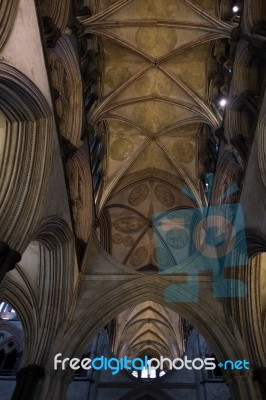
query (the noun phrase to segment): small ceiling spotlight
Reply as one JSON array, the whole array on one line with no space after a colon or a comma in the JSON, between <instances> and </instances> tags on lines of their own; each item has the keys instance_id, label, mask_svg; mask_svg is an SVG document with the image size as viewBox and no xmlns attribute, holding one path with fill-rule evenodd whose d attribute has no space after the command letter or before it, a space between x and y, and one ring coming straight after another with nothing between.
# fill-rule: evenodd
<instances>
[{"instance_id":1,"label":"small ceiling spotlight","mask_svg":"<svg viewBox=\"0 0 266 400\"><path fill-rule=\"evenodd\" d=\"M237 6L233 6L233 8L232 9L234 13L237 13L239 11L239 7Z\"/></svg>"},{"instance_id":2,"label":"small ceiling spotlight","mask_svg":"<svg viewBox=\"0 0 266 400\"><path fill-rule=\"evenodd\" d=\"M221 100L220 98L219 105L224 108L226 106L227 102L228 101L224 98L222 98Z\"/></svg>"}]
</instances>

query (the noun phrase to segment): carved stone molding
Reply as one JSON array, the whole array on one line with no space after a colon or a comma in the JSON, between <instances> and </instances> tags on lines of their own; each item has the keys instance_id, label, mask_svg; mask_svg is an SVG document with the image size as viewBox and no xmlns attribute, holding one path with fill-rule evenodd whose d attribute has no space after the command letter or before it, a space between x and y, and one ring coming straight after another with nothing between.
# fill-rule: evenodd
<instances>
[{"instance_id":1,"label":"carved stone molding","mask_svg":"<svg viewBox=\"0 0 266 400\"><path fill-rule=\"evenodd\" d=\"M68 20L70 8L70 0L61 0L57 1L51 0L41 0L41 10L42 16L46 16L50 17L56 26L63 32L66 28Z\"/></svg>"},{"instance_id":2,"label":"carved stone molding","mask_svg":"<svg viewBox=\"0 0 266 400\"><path fill-rule=\"evenodd\" d=\"M50 109L45 99L40 91L29 79L16 69L6 63L0 62L0 83L1 87L0 102L0 116L2 144L2 154L8 154L8 158L1 158L0 177L1 182L0 191L0 225L1 239L18 251L23 251L31 240L31 236L35 228L42 210L47 189L52 159L52 130L53 122Z\"/></svg>"},{"instance_id":3,"label":"carved stone molding","mask_svg":"<svg viewBox=\"0 0 266 400\"><path fill-rule=\"evenodd\" d=\"M60 30L54 23L50 17L46 16L42 17L44 33L45 37L46 45L49 49L49 47L53 48L55 47L57 42L61 35L61 31Z\"/></svg>"},{"instance_id":4,"label":"carved stone molding","mask_svg":"<svg viewBox=\"0 0 266 400\"><path fill-rule=\"evenodd\" d=\"M7 272L15 268L16 263L17 263L21 260L21 256L17 251L10 249L8 245L4 242L0 241L0 282L1 282Z\"/></svg>"},{"instance_id":5,"label":"carved stone molding","mask_svg":"<svg viewBox=\"0 0 266 400\"><path fill-rule=\"evenodd\" d=\"M60 134L71 143L74 147L78 148L82 145L82 141L80 140L82 132L83 98L82 82L79 65L76 55L70 40L65 34L57 41L56 47L52 49L48 49L48 60L51 72L51 80L54 91L56 111L59 122L59 126Z\"/></svg>"},{"instance_id":6,"label":"carved stone molding","mask_svg":"<svg viewBox=\"0 0 266 400\"><path fill-rule=\"evenodd\" d=\"M17 13L19 2L19 0L12 0L14 1L6 0L1 0L0 3L0 50L1 50L7 40L10 33L12 29Z\"/></svg>"},{"instance_id":7,"label":"carved stone molding","mask_svg":"<svg viewBox=\"0 0 266 400\"><path fill-rule=\"evenodd\" d=\"M243 173L242 167L237 161L235 157L233 152L226 151L223 156L218 163L216 168L216 172L213 184L212 194L211 201L212 204L235 203L239 200L240 195L241 191L241 185ZM233 185L235 185L235 191L227 193L227 190Z\"/></svg>"},{"instance_id":8,"label":"carved stone molding","mask_svg":"<svg viewBox=\"0 0 266 400\"><path fill-rule=\"evenodd\" d=\"M78 238L87 243L90 234L92 221L92 200L93 202L92 194L91 175L89 165L89 160L85 151L80 149L67 161L66 168L70 192L72 211L75 227L75 232Z\"/></svg>"},{"instance_id":9,"label":"carved stone molding","mask_svg":"<svg viewBox=\"0 0 266 400\"><path fill-rule=\"evenodd\" d=\"M37 384L39 380L44 378L45 374L44 367L34 364L26 366L20 370L17 374L17 383L16 387L12 396L12 400L30 400L34 398L34 394Z\"/></svg>"}]
</instances>

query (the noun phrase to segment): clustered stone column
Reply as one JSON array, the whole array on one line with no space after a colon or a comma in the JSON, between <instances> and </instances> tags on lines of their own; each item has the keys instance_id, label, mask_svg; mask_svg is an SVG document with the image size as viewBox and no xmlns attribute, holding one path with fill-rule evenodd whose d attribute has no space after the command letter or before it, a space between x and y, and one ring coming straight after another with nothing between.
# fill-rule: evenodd
<instances>
[{"instance_id":1,"label":"clustered stone column","mask_svg":"<svg viewBox=\"0 0 266 400\"><path fill-rule=\"evenodd\" d=\"M17 374L17 383L14 392L12 396L12 400L30 400L34 398L35 391L37 384L39 380L44 378L45 373L44 368L40 366L35 364L31 364L26 367L22 368Z\"/></svg>"},{"instance_id":2,"label":"clustered stone column","mask_svg":"<svg viewBox=\"0 0 266 400\"><path fill-rule=\"evenodd\" d=\"M56 45L61 35L61 31L60 30L54 23L50 17L46 16L45 15L42 19L43 23L43 26L45 41L48 48L54 48Z\"/></svg>"},{"instance_id":3,"label":"clustered stone column","mask_svg":"<svg viewBox=\"0 0 266 400\"><path fill-rule=\"evenodd\" d=\"M249 50L255 55L258 55L264 58L266 58L266 37L254 32L250 35L247 34L241 31L241 28L237 28L233 29L231 34L231 38L236 41L240 39L243 39L247 41Z\"/></svg>"},{"instance_id":4,"label":"clustered stone column","mask_svg":"<svg viewBox=\"0 0 266 400\"><path fill-rule=\"evenodd\" d=\"M10 248L5 242L1 241L0 242L0 284L3 279L6 273L15 268L16 263L17 263L21 260L21 256L20 253Z\"/></svg>"},{"instance_id":5,"label":"clustered stone column","mask_svg":"<svg viewBox=\"0 0 266 400\"><path fill-rule=\"evenodd\" d=\"M254 373L254 378L258 383L260 387L261 393L262 391L263 398L266 398L266 367L259 367L261 368L257 368Z\"/></svg>"},{"instance_id":6,"label":"clustered stone column","mask_svg":"<svg viewBox=\"0 0 266 400\"><path fill-rule=\"evenodd\" d=\"M240 400L238 399L252 400L254 399L261 400L265 398L264 394L263 389L260 383L256 384L256 376L257 370L252 370L244 371L234 370L227 373L224 377L225 382L229 386L232 397L232 400Z\"/></svg>"},{"instance_id":7,"label":"clustered stone column","mask_svg":"<svg viewBox=\"0 0 266 400\"><path fill-rule=\"evenodd\" d=\"M43 400L61 400L66 398L66 396L69 384L72 382L75 376L75 371L74 371L68 367L66 370L60 370L56 371L51 367L45 368L45 380L40 379L38 382L38 386L35 389L35 394L32 400L38 399ZM12 399L13 400L19 400L19 398Z\"/></svg>"}]
</instances>

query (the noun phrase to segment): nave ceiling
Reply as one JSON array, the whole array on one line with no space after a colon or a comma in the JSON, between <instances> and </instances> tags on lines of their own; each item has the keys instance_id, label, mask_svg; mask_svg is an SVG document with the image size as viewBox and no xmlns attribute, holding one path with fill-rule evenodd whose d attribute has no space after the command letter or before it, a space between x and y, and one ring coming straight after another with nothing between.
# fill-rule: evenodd
<instances>
[{"instance_id":1,"label":"nave ceiling","mask_svg":"<svg viewBox=\"0 0 266 400\"><path fill-rule=\"evenodd\" d=\"M264 257L257 256L257 251L265 250L265 241L256 232L265 232L262 201L265 189L256 177L265 177L263 136L265 123L265 84L263 62L265 58L265 26L260 24L261 1L255 2L238 0L240 15L232 16L233 0L70 0L62 1L42 0L38 3L21 0L13 3L12 18L5 3L4 21L17 19L0 44L3 94L1 99L0 128L3 133L4 162L8 169L0 195L5 199L2 232L8 255L10 250L24 257L7 276L1 288L1 298L14 306L25 323L26 340L25 355L26 364L47 362L56 348L72 356L82 352L99 329L110 329L114 353L120 356L164 355L172 358L184 355L185 348L183 327L192 324L206 338L219 360L238 358L256 360L257 365L264 365L265 347L263 335L265 325L264 272ZM215 174L212 205L241 202L250 230L247 243L256 256L247 270L229 271L231 277L247 282L251 296L246 299L214 299L212 270L199 274L199 301L166 303L165 293L170 286L186 293L189 271L172 269L160 277L160 267L167 269L177 264L176 254L196 238L202 243L202 237L190 235L198 220L187 231L180 222L162 241L155 224L158 215L189 215L184 210L202 210L207 206L210 194L205 173ZM219 99L229 96L225 118ZM19 139L23 139L20 153L11 137L13 133ZM27 46L34 30L35 34L34 47ZM234 193L223 194L234 185L238 187Z\"/></svg>"},{"instance_id":2,"label":"nave ceiling","mask_svg":"<svg viewBox=\"0 0 266 400\"><path fill-rule=\"evenodd\" d=\"M208 171L210 162L206 158L206 147L210 141L215 147L217 141L212 134L222 123L222 112L215 108L214 100L221 93L216 81L226 57L231 50L229 41L232 24L222 20L223 6L217 1L159 0L155 2L147 0L114 1L89 1L90 17L80 17L84 32L83 36L87 49L98 57L91 69L98 74L91 89L98 97L90 109L87 119L94 128L91 141L93 169L104 178L96 195L97 211L100 224L98 236L104 248L119 262L135 270L156 270L158 262L155 247L152 217L157 213L189 207L202 207L205 198L203 180L204 172L213 172L213 164ZM101 154L101 163L94 162L97 139L100 143L98 150ZM163 256L167 258L167 250L161 249Z\"/></svg>"},{"instance_id":3,"label":"nave ceiling","mask_svg":"<svg viewBox=\"0 0 266 400\"><path fill-rule=\"evenodd\" d=\"M181 226L165 238L160 237L155 225L156 218L163 213L194 207L201 208L206 204L204 172L214 172L218 142L213 133L222 125L223 111L217 107L217 99L228 92L224 63L231 58L234 46L230 39L231 31L234 26L224 18L227 2L203 0L194 1L182 0L132 0L108 1L89 1L90 17L79 17L83 27L83 45L95 59L91 67L93 102L89 109L87 120L91 127L91 157L92 171L97 183L97 173L103 182L95 188L96 212L99 224L96 230L101 245L116 260L131 270L143 273L154 273L174 266L177 262L176 252L187 246L192 230L187 231ZM175 357L183 353L182 317L169 315L167 310L155 303L145 302L115 318L114 352L120 356L127 354L135 357L144 353L152 355L163 354ZM216 149L207 155L209 147Z\"/></svg>"}]
</instances>

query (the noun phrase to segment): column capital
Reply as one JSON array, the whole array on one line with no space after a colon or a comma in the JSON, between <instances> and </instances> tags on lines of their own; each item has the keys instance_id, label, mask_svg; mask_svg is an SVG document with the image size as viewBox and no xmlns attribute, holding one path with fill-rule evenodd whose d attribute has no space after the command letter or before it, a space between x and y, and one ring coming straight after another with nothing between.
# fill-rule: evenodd
<instances>
[{"instance_id":1,"label":"column capital","mask_svg":"<svg viewBox=\"0 0 266 400\"><path fill-rule=\"evenodd\" d=\"M254 370L254 379L260 382L261 383L266 384L266 367L259 367Z\"/></svg>"},{"instance_id":2,"label":"column capital","mask_svg":"<svg viewBox=\"0 0 266 400\"><path fill-rule=\"evenodd\" d=\"M245 381L253 379L254 374L254 370L253 369L245 370L241 369L243 370L234 370L226 371L225 376L224 374L224 379L226 383L231 383L238 380L245 380Z\"/></svg>"},{"instance_id":3,"label":"column capital","mask_svg":"<svg viewBox=\"0 0 266 400\"><path fill-rule=\"evenodd\" d=\"M48 16L44 16L43 18L42 16L43 27L46 45L47 47L52 48L56 47L57 42L59 39L61 35L61 31L60 30L55 24L52 19Z\"/></svg>"},{"instance_id":4,"label":"column capital","mask_svg":"<svg viewBox=\"0 0 266 400\"><path fill-rule=\"evenodd\" d=\"M259 367L255 369L254 374L254 380L258 382L262 396L263 396L264 399L266 395L266 367Z\"/></svg>"},{"instance_id":5,"label":"column capital","mask_svg":"<svg viewBox=\"0 0 266 400\"><path fill-rule=\"evenodd\" d=\"M68 367L68 368L64 370L60 369L56 370L52 367L49 367L45 369L45 374L51 378L56 378L62 381L65 381L71 383L75 376L75 371Z\"/></svg>"},{"instance_id":6,"label":"column capital","mask_svg":"<svg viewBox=\"0 0 266 400\"><path fill-rule=\"evenodd\" d=\"M42 366L35 364L31 364L24 367L19 370L16 375L17 377L17 381L16 386L14 392L12 396L12 400L32 400L34 397L37 384L40 379L44 379L45 375L45 370Z\"/></svg>"},{"instance_id":7,"label":"column capital","mask_svg":"<svg viewBox=\"0 0 266 400\"><path fill-rule=\"evenodd\" d=\"M7 272L8 272L15 268L16 263L17 263L21 260L21 256L19 252L10 248L8 244L2 241L0 243L0 282L1 282Z\"/></svg>"},{"instance_id":8,"label":"column capital","mask_svg":"<svg viewBox=\"0 0 266 400\"><path fill-rule=\"evenodd\" d=\"M6 254L10 248L4 241L0 241L0 257L4 254Z\"/></svg>"},{"instance_id":9,"label":"column capital","mask_svg":"<svg viewBox=\"0 0 266 400\"><path fill-rule=\"evenodd\" d=\"M6 256L6 261L9 265L9 271L15 268L15 264L21 261L21 257L20 253L15 250L10 249L7 255Z\"/></svg>"},{"instance_id":10,"label":"column capital","mask_svg":"<svg viewBox=\"0 0 266 400\"><path fill-rule=\"evenodd\" d=\"M238 27L234 28L231 32L231 36L232 40L236 41L243 37L243 34L240 27Z\"/></svg>"},{"instance_id":11,"label":"column capital","mask_svg":"<svg viewBox=\"0 0 266 400\"><path fill-rule=\"evenodd\" d=\"M29 377L31 377L34 381L38 381L39 379L43 379L45 375L44 369L45 368L36 364L30 364L29 366L23 367L16 373L18 380L22 378Z\"/></svg>"}]
</instances>

